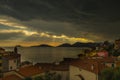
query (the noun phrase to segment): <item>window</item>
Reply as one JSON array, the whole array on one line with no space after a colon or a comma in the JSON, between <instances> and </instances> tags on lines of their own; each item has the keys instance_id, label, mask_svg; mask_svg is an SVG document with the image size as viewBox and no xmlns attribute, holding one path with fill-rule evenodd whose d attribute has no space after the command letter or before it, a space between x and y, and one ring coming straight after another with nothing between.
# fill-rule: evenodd
<instances>
[{"instance_id":1,"label":"window","mask_svg":"<svg viewBox=\"0 0 120 80\"><path fill-rule=\"evenodd\" d=\"M12 70L12 66L10 66L10 70Z\"/></svg>"}]
</instances>

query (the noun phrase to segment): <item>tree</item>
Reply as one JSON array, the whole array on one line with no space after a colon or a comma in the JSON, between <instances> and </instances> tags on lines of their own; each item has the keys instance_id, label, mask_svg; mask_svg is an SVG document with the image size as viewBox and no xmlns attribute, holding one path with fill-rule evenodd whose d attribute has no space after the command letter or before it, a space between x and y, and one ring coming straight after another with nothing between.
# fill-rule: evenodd
<instances>
[{"instance_id":1,"label":"tree","mask_svg":"<svg viewBox=\"0 0 120 80\"><path fill-rule=\"evenodd\" d=\"M114 77L113 75L114 79L115 80L120 80L120 67L119 67L115 69L114 72Z\"/></svg>"},{"instance_id":2,"label":"tree","mask_svg":"<svg viewBox=\"0 0 120 80\"><path fill-rule=\"evenodd\" d=\"M55 78L55 80L61 80L62 78L63 77L59 74L57 74Z\"/></svg>"},{"instance_id":3,"label":"tree","mask_svg":"<svg viewBox=\"0 0 120 80\"><path fill-rule=\"evenodd\" d=\"M34 79L35 80L44 80L42 76L39 76Z\"/></svg>"},{"instance_id":4,"label":"tree","mask_svg":"<svg viewBox=\"0 0 120 80\"><path fill-rule=\"evenodd\" d=\"M102 80L113 80L113 76L114 72L113 73L113 68L108 68L110 69L104 69L106 70L102 71L101 76Z\"/></svg>"},{"instance_id":5,"label":"tree","mask_svg":"<svg viewBox=\"0 0 120 80\"><path fill-rule=\"evenodd\" d=\"M110 68L106 69L101 72L101 80L119 80L120 78L120 67L116 68Z\"/></svg>"},{"instance_id":6,"label":"tree","mask_svg":"<svg viewBox=\"0 0 120 80\"><path fill-rule=\"evenodd\" d=\"M23 80L32 80L32 78L28 77Z\"/></svg>"}]
</instances>

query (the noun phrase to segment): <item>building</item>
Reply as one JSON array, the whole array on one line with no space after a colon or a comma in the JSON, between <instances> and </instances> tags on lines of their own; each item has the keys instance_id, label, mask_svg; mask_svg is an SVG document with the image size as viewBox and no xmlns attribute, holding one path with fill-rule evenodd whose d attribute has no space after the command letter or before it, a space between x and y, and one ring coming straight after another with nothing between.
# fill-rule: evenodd
<instances>
[{"instance_id":1,"label":"building","mask_svg":"<svg viewBox=\"0 0 120 80\"><path fill-rule=\"evenodd\" d=\"M14 51L5 51L5 49L1 48L0 49L0 65L1 67L0 68L1 72L5 72L18 69L20 67L21 59L21 55L17 53L17 49L15 47Z\"/></svg>"},{"instance_id":2,"label":"building","mask_svg":"<svg viewBox=\"0 0 120 80\"><path fill-rule=\"evenodd\" d=\"M29 77L33 79L38 76L44 75L45 72L42 68L37 66L32 65L30 66L18 68L20 69L17 71L16 72L25 78L28 78Z\"/></svg>"},{"instance_id":3,"label":"building","mask_svg":"<svg viewBox=\"0 0 120 80\"><path fill-rule=\"evenodd\" d=\"M2 56L0 52L0 79L2 76Z\"/></svg>"},{"instance_id":4,"label":"building","mask_svg":"<svg viewBox=\"0 0 120 80\"><path fill-rule=\"evenodd\" d=\"M2 71L2 67L3 69L2 65L3 61L2 63L3 59L2 61L2 55L5 51L5 49L1 48L0 48L0 77L1 79L3 75Z\"/></svg>"},{"instance_id":5,"label":"building","mask_svg":"<svg viewBox=\"0 0 120 80\"><path fill-rule=\"evenodd\" d=\"M24 61L23 63L22 61L20 67L25 67L34 65L33 64L33 63L28 61Z\"/></svg>"},{"instance_id":6,"label":"building","mask_svg":"<svg viewBox=\"0 0 120 80\"><path fill-rule=\"evenodd\" d=\"M0 52L1 54L5 53L5 49L4 49L0 47Z\"/></svg>"},{"instance_id":7,"label":"building","mask_svg":"<svg viewBox=\"0 0 120 80\"><path fill-rule=\"evenodd\" d=\"M100 75L101 71L105 69L106 68L111 67L115 67L116 65L115 64L116 58L110 57L103 58L101 57L92 57L90 58L84 59L80 60L82 59L76 60L71 62L70 67L70 80L100 80Z\"/></svg>"},{"instance_id":8,"label":"building","mask_svg":"<svg viewBox=\"0 0 120 80\"><path fill-rule=\"evenodd\" d=\"M120 39L116 39L118 40L115 40L114 47L115 50L120 49Z\"/></svg>"},{"instance_id":9,"label":"building","mask_svg":"<svg viewBox=\"0 0 120 80\"><path fill-rule=\"evenodd\" d=\"M12 70L16 70L20 67L21 59L21 55L19 54L17 54L13 52L8 52L8 54L7 55L3 55L3 65L2 63L3 68L3 72L12 71ZM7 52L6 51L6 53L7 53Z\"/></svg>"},{"instance_id":10,"label":"building","mask_svg":"<svg viewBox=\"0 0 120 80\"><path fill-rule=\"evenodd\" d=\"M61 76L61 80L69 80L69 65L64 63L59 63L61 64L53 64L53 66L50 72L53 72L60 75Z\"/></svg>"},{"instance_id":11,"label":"building","mask_svg":"<svg viewBox=\"0 0 120 80\"><path fill-rule=\"evenodd\" d=\"M38 63L34 66L39 66L40 68L44 70L44 72L56 73L56 74L61 76L61 80L69 80L69 67L68 60L70 60L66 58L65 60L67 61L63 61L59 63L60 62L52 63Z\"/></svg>"},{"instance_id":12,"label":"building","mask_svg":"<svg viewBox=\"0 0 120 80\"><path fill-rule=\"evenodd\" d=\"M17 70L15 70L7 72L4 73L4 77L1 79L0 80L24 80L26 78L30 78L34 80L35 77L36 79L36 77L44 75L45 71L41 68L37 66L33 65L29 65L31 66L22 67Z\"/></svg>"}]
</instances>

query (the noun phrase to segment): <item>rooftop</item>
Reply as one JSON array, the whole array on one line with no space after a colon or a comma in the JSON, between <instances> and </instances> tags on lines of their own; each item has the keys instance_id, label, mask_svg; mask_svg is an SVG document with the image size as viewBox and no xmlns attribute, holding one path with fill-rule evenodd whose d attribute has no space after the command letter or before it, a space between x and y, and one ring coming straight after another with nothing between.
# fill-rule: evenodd
<instances>
[{"instance_id":1,"label":"rooftop","mask_svg":"<svg viewBox=\"0 0 120 80\"><path fill-rule=\"evenodd\" d=\"M2 79L0 79L1 80L24 80L22 79L18 76L13 74L8 76L7 76Z\"/></svg>"},{"instance_id":2,"label":"rooftop","mask_svg":"<svg viewBox=\"0 0 120 80\"><path fill-rule=\"evenodd\" d=\"M79 67L81 69L88 70L89 71L97 74L104 69L108 67L104 65L106 64L103 63L114 63L116 58L112 57L108 57L106 58L91 58L85 59L81 59L74 61L71 62L71 65Z\"/></svg>"},{"instance_id":3,"label":"rooftop","mask_svg":"<svg viewBox=\"0 0 120 80\"><path fill-rule=\"evenodd\" d=\"M65 64L67 65L61 64L57 65L54 65L52 69L52 70L59 71L69 71L69 65Z\"/></svg>"},{"instance_id":4,"label":"rooftop","mask_svg":"<svg viewBox=\"0 0 120 80\"><path fill-rule=\"evenodd\" d=\"M22 75L22 76L26 77L30 77L35 75L40 74L44 72L45 71L40 68L41 67L33 66L28 66L26 67L20 68L19 71L16 71Z\"/></svg>"},{"instance_id":5,"label":"rooftop","mask_svg":"<svg viewBox=\"0 0 120 80\"><path fill-rule=\"evenodd\" d=\"M68 71L69 69L69 65L64 63L38 63L34 66L38 66L42 68L43 70L44 68L44 71L54 70L57 71Z\"/></svg>"},{"instance_id":6,"label":"rooftop","mask_svg":"<svg viewBox=\"0 0 120 80\"><path fill-rule=\"evenodd\" d=\"M18 58L22 55L18 54L13 53L6 55L5 55L2 57L9 59L9 60Z\"/></svg>"}]
</instances>

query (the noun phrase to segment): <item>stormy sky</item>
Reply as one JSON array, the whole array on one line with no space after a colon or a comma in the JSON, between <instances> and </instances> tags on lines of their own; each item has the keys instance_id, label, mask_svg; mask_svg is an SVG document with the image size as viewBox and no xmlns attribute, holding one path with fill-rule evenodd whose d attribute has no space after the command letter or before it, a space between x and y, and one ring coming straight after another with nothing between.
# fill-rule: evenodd
<instances>
[{"instance_id":1,"label":"stormy sky","mask_svg":"<svg viewBox=\"0 0 120 80\"><path fill-rule=\"evenodd\" d=\"M116 39L120 38L120 6L118 1L116 0L0 0L0 46L12 46L19 45L28 46L42 44L48 44L56 46L57 45L63 43L71 43L71 44L75 42L101 42L106 40L113 41Z\"/></svg>"}]
</instances>

